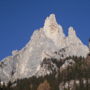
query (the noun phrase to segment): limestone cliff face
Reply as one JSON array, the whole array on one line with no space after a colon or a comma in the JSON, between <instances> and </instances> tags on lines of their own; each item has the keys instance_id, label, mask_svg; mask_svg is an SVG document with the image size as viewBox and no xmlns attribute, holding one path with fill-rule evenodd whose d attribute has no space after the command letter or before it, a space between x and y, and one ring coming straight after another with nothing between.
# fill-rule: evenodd
<instances>
[{"instance_id":1,"label":"limestone cliff face","mask_svg":"<svg viewBox=\"0 0 90 90\"><path fill-rule=\"evenodd\" d=\"M87 46L85 46L77 36L75 31L73 27L69 27L68 31L68 35L67 38L63 32L63 29L61 25L59 25L56 21L55 15L53 14L50 15L50 16L46 18L44 26L44 29L46 37L47 37L53 41L56 46L56 47L60 49L60 48L64 48L67 47L68 51L67 49L67 53L68 55L81 56L85 57L87 54L88 50Z\"/></svg>"},{"instance_id":2,"label":"limestone cliff face","mask_svg":"<svg viewBox=\"0 0 90 90\"><path fill-rule=\"evenodd\" d=\"M46 36L53 41L58 48L66 47L65 46L65 36L63 32L62 26L57 23L56 20L55 16L56 15L52 14L50 16L46 18L44 26L44 31Z\"/></svg>"},{"instance_id":3,"label":"limestone cliff face","mask_svg":"<svg viewBox=\"0 0 90 90\"><path fill-rule=\"evenodd\" d=\"M32 35L31 39L26 45L26 46L19 51L17 50L12 52L12 56L6 58L0 62L0 66L4 65L2 66L4 67L0 67L0 78L3 82L4 81L12 80L20 78L30 77L34 75L37 73L37 69L44 58L45 58L51 57L59 59L62 57L58 54L54 52L58 52L62 49L65 49L65 52L61 51L61 53L65 56L63 57L72 56L79 56L86 57L89 51L87 46L85 46L77 36L75 31L72 26L71 28L70 26L68 33L68 34L67 38L63 32L63 30L62 26L57 23L56 19L54 14L51 14L50 16L46 18L43 28L42 28L39 30L34 31L33 35Z\"/></svg>"}]
</instances>

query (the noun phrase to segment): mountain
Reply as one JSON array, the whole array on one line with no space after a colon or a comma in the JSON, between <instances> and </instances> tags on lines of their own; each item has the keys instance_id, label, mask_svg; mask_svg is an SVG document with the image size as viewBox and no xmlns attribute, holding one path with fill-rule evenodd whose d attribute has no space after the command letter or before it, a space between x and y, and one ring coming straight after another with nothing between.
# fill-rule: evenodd
<instances>
[{"instance_id":1,"label":"mountain","mask_svg":"<svg viewBox=\"0 0 90 90\"><path fill-rule=\"evenodd\" d=\"M78 38L74 29L72 28L74 27L69 27L68 32L68 36L65 36L64 32L63 34L63 30L62 26L57 23L56 19L54 14L51 14L50 16L46 18L45 22L43 27L38 30L35 30L30 40L26 45L25 47L20 50L16 50L12 52L12 56L7 57L0 61L0 80L4 82L13 81L17 80L18 79L28 78L34 76L38 76L36 77L43 76L44 76L53 72L53 71L58 72L58 64L57 66L54 62L58 63L60 61L62 66L63 62L63 61L61 63L61 58L62 59L66 59L65 58L70 56L74 56L81 57L79 56L86 57L89 51L88 47L82 43L80 39ZM68 60L70 61L66 61L64 67L66 67L66 65L70 63L74 64L73 60Z\"/></svg>"}]
</instances>

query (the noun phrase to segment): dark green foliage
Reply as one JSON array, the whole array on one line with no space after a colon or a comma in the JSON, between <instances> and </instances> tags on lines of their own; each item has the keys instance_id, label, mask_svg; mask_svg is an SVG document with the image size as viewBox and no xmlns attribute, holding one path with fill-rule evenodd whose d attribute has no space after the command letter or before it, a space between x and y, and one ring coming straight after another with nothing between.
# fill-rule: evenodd
<instances>
[{"instance_id":1,"label":"dark green foliage","mask_svg":"<svg viewBox=\"0 0 90 90\"><path fill-rule=\"evenodd\" d=\"M50 60L52 60L52 62L56 64L59 69L60 67L64 62L66 60L72 59L77 63L72 67L68 67L65 72L59 73L61 72L58 72L58 76L56 77L55 78L56 74L55 72L52 74L48 75L44 77L41 77L37 78L34 76L30 78L26 78L21 80L18 80L12 84L10 81L7 86L3 85L2 87L0 84L0 90L37 90L38 86L46 80L47 80L50 85L51 89L52 90L59 90L59 84L64 81L64 83L68 81L69 82L70 80L74 80L74 81L78 80L80 81L80 85L75 84L75 90L90 90L90 85L88 81L88 80L90 77L90 68L88 68L86 62L85 64L85 59L81 57L78 58L74 56L72 57L67 57L66 59L59 61L58 61L55 59L51 58ZM83 83L83 78L86 79L86 84ZM70 90L69 86L67 89L65 88L64 90ZM13 86L15 83L16 85L17 86Z\"/></svg>"}]
</instances>

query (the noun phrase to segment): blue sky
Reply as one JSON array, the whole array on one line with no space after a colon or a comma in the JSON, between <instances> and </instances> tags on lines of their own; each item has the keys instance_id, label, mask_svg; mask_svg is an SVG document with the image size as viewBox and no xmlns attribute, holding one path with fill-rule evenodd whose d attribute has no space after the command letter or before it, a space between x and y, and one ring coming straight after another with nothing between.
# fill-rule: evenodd
<instances>
[{"instance_id":1,"label":"blue sky","mask_svg":"<svg viewBox=\"0 0 90 90\"><path fill-rule=\"evenodd\" d=\"M38 28L43 27L44 21L47 16L52 13L56 14L56 16L58 23L62 25L65 33L67 34L67 30L69 26L73 26L76 30L77 34L83 42L83 43L87 44L88 43L88 39L90 36L90 0L0 0L0 60L5 57L11 55L12 50L19 49L20 49L25 46L25 44L29 41L30 37L35 29L40 29Z\"/></svg>"}]
</instances>

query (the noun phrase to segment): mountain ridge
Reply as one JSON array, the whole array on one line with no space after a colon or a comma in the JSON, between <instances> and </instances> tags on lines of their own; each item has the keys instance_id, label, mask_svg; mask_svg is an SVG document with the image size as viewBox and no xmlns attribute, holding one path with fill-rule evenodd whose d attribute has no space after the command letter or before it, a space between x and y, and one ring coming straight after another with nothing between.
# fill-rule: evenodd
<instances>
[{"instance_id":1,"label":"mountain ridge","mask_svg":"<svg viewBox=\"0 0 90 90\"><path fill-rule=\"evenodd\" d=\"M78 38L74 29L72 28L74 27L69 27L68 36L65 36L62 26L57 23L56 19L54 14L51 14L50 16L46 18L45 22L43 27L38 30L34 31L34 32L30 40L26 45L25 47L20 50L16 50L12 52L12 56L10 56L1 61L0 60L0 65L4 67L0 67L0 77L1 81L12 81L18 79L26 78L33 76L37 71L38 66L40 65L43 60L43 59L52 57L55 58L59 59L62 58L62 55L64 56L63 58L65 58L69 56L74 56L81 57L79 56L86 57L89 52L89 50L87 46L83 44L79 38ZM61 50L60 54L55 53L55 52L59 52ZM64 53L63 51L64 49Z\"/></svg>"}]
</instances>

